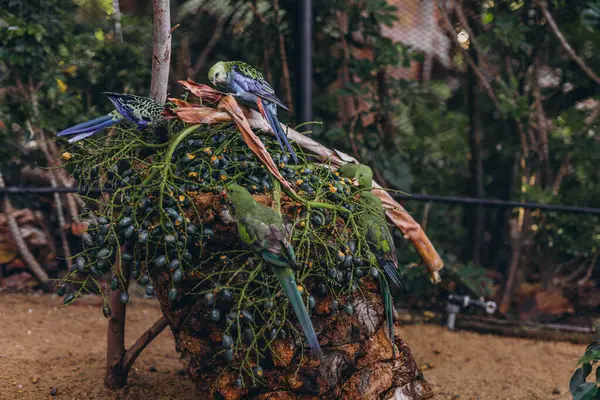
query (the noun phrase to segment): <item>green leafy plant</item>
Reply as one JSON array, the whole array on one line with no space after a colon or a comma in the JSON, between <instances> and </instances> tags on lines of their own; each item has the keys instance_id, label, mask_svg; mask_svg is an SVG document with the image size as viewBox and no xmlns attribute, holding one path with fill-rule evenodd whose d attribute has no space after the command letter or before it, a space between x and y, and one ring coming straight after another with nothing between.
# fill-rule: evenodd
<instances>
[{"instance_id":1,"label":"green leafy plant","mask_svg":"<svg viewBox=\"0 0 600 400\"><path fill-rule=\"evenodd\" d=\"M569 389L574 400L595 400L600 399L600 369L596 365L595 380L588 382L587 381L588 376L592 373L594 365L598 362L600 362L600 341L596 341L587 347L584 356L579 360L578 364L581 364L581 367L577 368L573 374L569 384Z\"/></svg>"}]
</instances>

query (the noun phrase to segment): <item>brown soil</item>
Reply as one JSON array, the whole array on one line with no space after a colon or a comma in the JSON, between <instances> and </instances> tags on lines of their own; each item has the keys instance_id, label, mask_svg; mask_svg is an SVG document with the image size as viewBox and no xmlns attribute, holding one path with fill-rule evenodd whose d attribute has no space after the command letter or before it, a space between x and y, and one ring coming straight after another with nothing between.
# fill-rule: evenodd
<instances>
[{"instance_id":1,"label":"brown soil","mask_svg":"<svg viewBox=\"0 0 600 400\"><path fill-rule=\"evenodd\" d=\"M67 308L58 308L62 300L56 296L0 294L0 400L23 399L27 400L50 399L188 400L195 399L193 386L185 375L181 376L183 367L175 350L171 332L164 332L141 354L130 374L129 387L114 393L103 388L104 352L106 337L106 320L102 315L99 299L92 297L82 300ZM450 332L438 326L403 326L401 336L409 345L426 378L436 393L436 399L526 400L569 399L568 383L578 357L582 355L586 346L483 335L467 332ZM156 301L135 299L128 308L127 342L128 346L161 315ZM51 387L57 389L57 396L50 396ZM552 394L557 389L561 394Z\"/></svg>"},{"instance_id":2,"label":"brown soil","mask_svg":"<svg viewBox=\"0 0 600 400\"><path fill-rule=\"evenodd\" d=\"M547 342L528 339L512 338L481 334L464 331L451 332L442 327L430 325L404 327L399 334L408 344L424 375L436 394L436 399L487 400L571 400L568 385L578 359L583 355L586 346L562 342Z\"/></svg>"},{"instance_id":3,"label":"brown soil","mask_svg":"<svg viewBox=\"0 0 600 400\"><path fill-rule=\"evenodd\" d=\"M193 387L184 371L181 377L178 372L182 369L182 364L174 348L174 343L170 331L166 330L140 355L129 376L129 387L115 394L103 388L107 321L103 316L98 296L83 299L68 307L62 307L62 297L45 295L20 295L2 294L0 298L0 400L27 399L75 399L79 400L108 399L165 400L169 399L186 400L196 399ZM157 301L134 299L127 310L126 346L131 345L160 315ZM50 395L51 387L58 389L55 398Z\"/></svg>"}]
</instances>

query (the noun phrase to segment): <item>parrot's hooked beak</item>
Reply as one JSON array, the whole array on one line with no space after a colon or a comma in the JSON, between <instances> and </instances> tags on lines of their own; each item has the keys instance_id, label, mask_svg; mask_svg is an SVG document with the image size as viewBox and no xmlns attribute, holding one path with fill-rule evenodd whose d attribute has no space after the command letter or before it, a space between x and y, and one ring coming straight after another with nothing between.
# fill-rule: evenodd
<instances>
[{"instance_id":1,"label":"parrot's hooked beak","mask_svg":"<svg viewBox=\"0 0 600 400\"><path fill-rule=\"evenodd\" d=\"M352 178L352 185L356 187L360 186L359 185L358 179L356 178Z\"/></svg>"},{"instance_id":2,"label":"parrot's hooked beak","mask_svg":"<svg viewBox=\"0 0 600 400\"><path fill-rule=\"evenodd\" d=\"M220 193L222 197L226 199L227 197L227 193L225 189L223 189L221 193Z\"/></svg>"}]
</instances>

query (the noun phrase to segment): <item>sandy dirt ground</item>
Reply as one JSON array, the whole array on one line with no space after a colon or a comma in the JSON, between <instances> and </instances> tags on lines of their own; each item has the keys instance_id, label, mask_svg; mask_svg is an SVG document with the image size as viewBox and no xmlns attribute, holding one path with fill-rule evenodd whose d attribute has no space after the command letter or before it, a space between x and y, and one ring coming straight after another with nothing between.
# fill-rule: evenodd
<instances>
[{"instance_id":1,"label":"sandy dirt ground","mask_svg":"<svg viewBox=\"0 0 600 400\"><path fill-rule=\"evenodd\" d=\"M104 352L106 337L106 320L102 315L98 298L84 299L67 308L59 308L62 299L55 296L43 295L0 294L0 400L29 399L178 400L196 399L174 346L171 332L165 331L141 354L130 374L128 387L115 393L103 388ZM526 400L569 399L568 383L578 357L584 353L585 345L497 337L467 332L450 332L439 326L423 325L402 327L402 336L409 345L426 378L432 385L436 393L435 399ZM127 345L131 343L161 315L156 301L135 299L128 308Z\"/></svg>"}]
</instances>

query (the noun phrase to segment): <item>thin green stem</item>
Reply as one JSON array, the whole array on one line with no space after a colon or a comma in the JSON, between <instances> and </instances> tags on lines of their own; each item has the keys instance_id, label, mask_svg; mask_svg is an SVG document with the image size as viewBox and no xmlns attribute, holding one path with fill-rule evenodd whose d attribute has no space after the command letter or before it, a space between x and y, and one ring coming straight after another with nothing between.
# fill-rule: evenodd
<instances>
[{"instance_id":1,"label":"thin green stem","mask_svg":"<svg viewBox=\"0 0 600 400\"><path fill-rule=\"evenodd\" d=\"M319 208L333 210L345 213L350 214L350 210L346 209L345 207L337 206L333 204L311 201L305 199L301 197L296 193L286 188L284 190L288 196L301 203L305 205L307 209L314 208Z\"/></svg>"},{"instance_id":2,"label":"thin green stem","mask_svg":"<svg viewBox=\"0 0 600 400\"><path fill-rule=\"evenodd\" d=\"M171 160L178 145L191 134L202 125L196 124L188 127L179 133L175 138L170 144L167 150L164 161L164 166L162 172L162 177L163 179L159 187L159 209L161 210L160 217L160 222L162 226L164 222L164 212L163 208L164 194L167 181L167 178L169 175L171 167Z\"/></svg>"},{"instance_id":3,"label":"thin green stem","mask_svg":"<svg viewBox=\"0 0 600 400\"><path fill-rule=\"evenodd\" d=\"M138 148L153 148L157 149L167 147L169 144L169 142L155 144L151 143L148 143L138 139L135 140L136 145L130 146L135 149Z\"/></svg>"},{"instance_id":4,"label":"thin green stem","mask_svg":"<svg viewBox=\"0 0 600 400\"><path fill-rule=\"evenodd\" d=\"M281 209L280 205L281 201L281 187L279 181L273 177L272 176L273 191L272 189L273 203L275 206L275 210L281 217Z\"/></svg>"}]
</instances>

